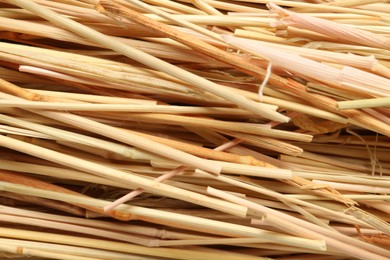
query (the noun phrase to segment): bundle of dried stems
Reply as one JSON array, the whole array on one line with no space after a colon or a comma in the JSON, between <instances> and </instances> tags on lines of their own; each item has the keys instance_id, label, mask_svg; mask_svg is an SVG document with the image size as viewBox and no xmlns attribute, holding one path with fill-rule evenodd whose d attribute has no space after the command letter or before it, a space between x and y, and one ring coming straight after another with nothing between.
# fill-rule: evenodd
<instances>
[{"instance_id":1,"label":"bundle of dried stems","mask_svg":"<svg viewBox=\"0 0 390 260\"><path fill-rule=\"evenodd\" d=\"M214 259L310 259L390 259L390 139L390 3L382 0L304 0L300 1L232 0L0 0L0 257L36 257L40 259Z\"/></svg>"}]
</instances>

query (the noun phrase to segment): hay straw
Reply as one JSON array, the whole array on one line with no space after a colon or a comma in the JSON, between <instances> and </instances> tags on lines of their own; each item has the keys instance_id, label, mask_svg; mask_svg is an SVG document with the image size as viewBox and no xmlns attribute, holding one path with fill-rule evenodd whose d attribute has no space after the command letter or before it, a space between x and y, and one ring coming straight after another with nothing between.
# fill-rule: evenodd
<instances>
[{"instance_id":1,"label":"hay straw","mask_svg":"<svg viewBox=\"0 0 390 260\"><path fill-rule=\"evenodd\" d=\"M132 211L136 219L139 214L141 219L154 219L158 223L160 218L164 222L165 219L174 226L178 225L182 227L191 223L191 229L195 229L199 231L203 231L207 230L219 234L232 234L232 232L240 236L248 236L261 238L277 242L282 244L295 245L299 247L308 248L319 250L324 250L324 243L313 240L295 237L249 227L242 226L226 223L173 213L132 206L122 205L117 209L120 210L126 209L127 212ZM78 201L78 202L95 206L103 206L107 202L89 198L82 198L78 196L31 188L21 185L12 184L1 182L0 185L5 190L25 194L34 191L37 196L42 197L50 197L58 200L72 202ZM171 221L177 221L175 223Z\"/></svg>"},{"instance_id":2,"label":"hay straw","mask_svg":"<svg viewBox=\"0 0 390 260\"><path fill-rule=\"evenodd\" d=\"M387 49L389 46L389 40L385 37L365 31L324 20L325 19L316 18L300 14L285 10L279 7L275 3L271 3L267 5L270 9L270 11L275 13L282 17L283 21L303 29L307 29L333 37L337 39L342 39L362 44L363 45Z\"/></svg>"},{"instance_id":3,"label":"hay straw","mask_svg":"<svg viewBox=\"0 0 390 260\"><path fill-rule=\"evenodd\" d=\"M100 44L114 50L151 67L165 72L175 77L183 80L198 87L202 87L203 89L227 99L239 105L243 108L247 109L257 114L286 122L289 119L281 115L270 112L268 114L262 105L249 101L244 98L225 91L224 92L218 91L218 85L197 76L145 53L122 43L115 41L108 37L78 23L74 21L58 15L51 11L38 5L31 1L18 1L18 0L12 3L38 14L55 23L57 23L84 37L92 39Z\"/></svg>"},{"instance_id":4,"label":"hay straw","mask_svg":"<svg viewBox=\"0 0 390 260\"><path fill-rule=\"evenodd\" d=\"M383 98L369 99L356 100L346 101L341 101L337 104L339 109L357 109L361 108L378 107L389 107L390 105L390 98L386 97Z\"/></svg>"},{"instance_id":5,"label":"hay straw","mask_svg":"<svg viewBox=\"0 0 390 260\"><path fill-rule=\"evenodd\" d=\"M306 236L317 237L325 240L330 246L338 248L342 250L349 251L348 255L349 254L353 255L358 258L363 259L369 257L381 259L385 259L385 257L363 250L358 247L349 245L336 240L334 240L330 237L331 231L323 230L329 237L322 235L321 228L316 225L316 233L310 233L309 229L301 228L305 226L303 221L298 221L302 227L296 225L292 218L285 216L284 215L284 219L281 214L275 212L273 213L278 214L273 218L269 220L276 224L280 225L279 228L288 228L289 232L295 233L297 232L302 235ZM240 204L244 204L258 210L263 209L260 211L267 212L273 212L273 210L267 210L267 208L263 207L258 204L252 203L227 194L217 190L209 187L207 191L216 196L222 197L231 201L240 201ZM360 244L352 239L348 239L351 243L353 240L355 245ZM290 223L282 221L287 219L291 221ZM332 235L337 235L337 237L341 237L336 233ZM276 216L280 216L280 219L277 219ZM311 223L307 225L312 226ZM344 238L347 239L347 237Z\"/></svg>"},{"instance_id":6,"label":"hay straw","mask_svg":"<svg viewBox=\"0 0 390 260\"><path fill-rule=\"evenodd\" d=\"M389 97L390 62L388 44L389 4L372 0L303 1L265 0L214 1L210 0L101 0L0 0L0 204L0 257L25 257L71 259L214 259L222 256L227 259L389 259L389 233L390 145Z\"/></svg>"},{"instance_id":7,"label":"hay straw","mask_svg":"<svg viewBox=\"0 0 390 260\"><path fill-rule=\"evenodd\" d=\"M97 164L79 159L75 157L63 154L40 147L3 136L0 136L1 142L3 146L36 155L55 162L69 166L72 165L77 168L85 171L92 172L99 175L107 177L110 179L115 179L118 181L123 181L134 187L136 185L146 190L156 192L160 189L164 195L171 194L176 197L175 192L181 193L181 195L177 194L180 197L186 197L194 202L206 203L207 204L210 202L219 209L218 203L222 202L202 196L196 199L193 198L194 194L188 191L180 191L173 187L166 187L161 184L157 185L154 183L143 178L113 169ZM232 207L238 209L237 213L241 216L246 214L244 208L240 207L235 207L235 205L231 205ZM220 209L226 210L230 206L224 205Z\"/></svg>"}]
</instances>

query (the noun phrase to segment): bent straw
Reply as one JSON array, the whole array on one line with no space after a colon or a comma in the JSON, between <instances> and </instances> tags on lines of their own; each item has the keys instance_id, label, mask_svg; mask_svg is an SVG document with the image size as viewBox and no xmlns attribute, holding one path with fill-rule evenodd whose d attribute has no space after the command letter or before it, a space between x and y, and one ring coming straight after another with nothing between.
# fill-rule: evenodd
<instances>
[{"instance_id":1,"label":"bent straw","mask_svg":"<svg viewBox=\"0 0 390 260\"><path fill-rule=\"evenodd\" d=\"M106 213L110 212L112 210L121 204L125 203L139 195L143 193L145 191L141 188L137 188L137 189L118 199L103 208ZM165 180L169 179L174 176L182 173L189 168L185 166L180 166L175 169L154 179L153 181L158 182L162 182ZM214 150L221 151L228 149L240 143L241 141L237 139L236 139L223 144L215 148Z\"/></svg>"},{"instance_id":2,"label":"bent straw","mask_svg":"<svg viewBox=\"0 0 390 260\"><path fill-rule=\"evenodd\" d=\"M277 121L288 122L290 119L274 111L271 112L266 109L260 104L249 100L241 96L226 90L222 91L219 90L219 85L189 72L185 70L150 55L130 46L98 32L72 20L59 15L52 11L37 4L30 0L16 0L12 3L29 11L73 32L100 44L100 45L113 50L128 57L157 70L162 71L170 75L189 83L194 86L210 92L216 95L224 98L236 104L241 107L261 116Z\"/></svg>"}]
</instances>

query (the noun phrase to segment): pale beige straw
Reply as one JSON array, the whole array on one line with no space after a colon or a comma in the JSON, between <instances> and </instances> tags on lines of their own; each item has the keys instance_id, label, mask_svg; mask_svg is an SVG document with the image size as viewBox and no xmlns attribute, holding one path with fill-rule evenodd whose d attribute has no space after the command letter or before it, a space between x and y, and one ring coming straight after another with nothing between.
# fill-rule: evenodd
<instances>
[{"instance_id":1,"label":"pale beige straw","mask_svg":"<svg viewBox=\"0 0 390 260\"><path fill-rule=\"evenodd\" d=\"M130 200L143 193L145 191L141 188L139 188L135 190L120 198L116 200L110 204L104 207L104 212L109 212L119 205L124 203ZM175 169L154 179L155 182L161 182L165 180L169 179L174 176L182 173L189 168L185 166L180 166ZM214 150L221 151L228 149L242 142L242 141L238 139L234 139L215 148Z\"/></svg>"},{"instance_id":2,"label":"pale beige straw","mask_svg":"<svg viewBox=\"0 0 390 260\"><path fill-rule=\"evenodd\" d=\"M65 17L61 16L50 10L37 4L30 0L14 0L13 4L30 11L62 27L64 27L73 32L100 44L101 45L113 50L157 70L162 71L186 82L222 97L235 103L243 108L265 117L278 121L287 122L289 119L281 114L269 111L260 104L249 100L243 97L225 90L221 91L218 90L219 86L212 82L166 62L121 42L117 41L112 38L98 32L72 20Z\"/></svg>"}]
</instances>

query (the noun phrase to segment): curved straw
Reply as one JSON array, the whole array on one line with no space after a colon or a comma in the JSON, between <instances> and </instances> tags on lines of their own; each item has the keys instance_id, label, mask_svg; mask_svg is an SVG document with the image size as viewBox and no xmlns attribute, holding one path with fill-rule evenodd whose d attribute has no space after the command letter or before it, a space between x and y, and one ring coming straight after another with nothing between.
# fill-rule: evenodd
<instances>
[{"instance_id":1,"label":"curved straw","mask_svg":"<svg viewBox=\"0 0 390 260\"><path fill-rule=\"evenodd\" d=\"M266 74L263 81L260 86L258 92L258 96L259 94L260 101L264 101L262 100L263 94L263 92L266 85L271 75L272 66L272 62L270 60L267 66L266 73Z\"/></svg>"},{"instance_id":2,"label":"curved straw","mask_svg":"<svg viewBox=\"0 0 390 260\"><path fill-rule=\"evenodd\" d=\"M139 188L137 188L137 189L118 199L111 203L107 205L103 208L106 213L108 213L116 207L130 200L143 193L145 189ZM153 181L157 182L161 182L173 177L182 173L190 167L184 166L180 166L175 169L154 179ZM226 149L228 149L242 142L242 140L238 139L234 139L217 147L213 150L220 151L222 151Z\"/></svg>"}]
</instances>

